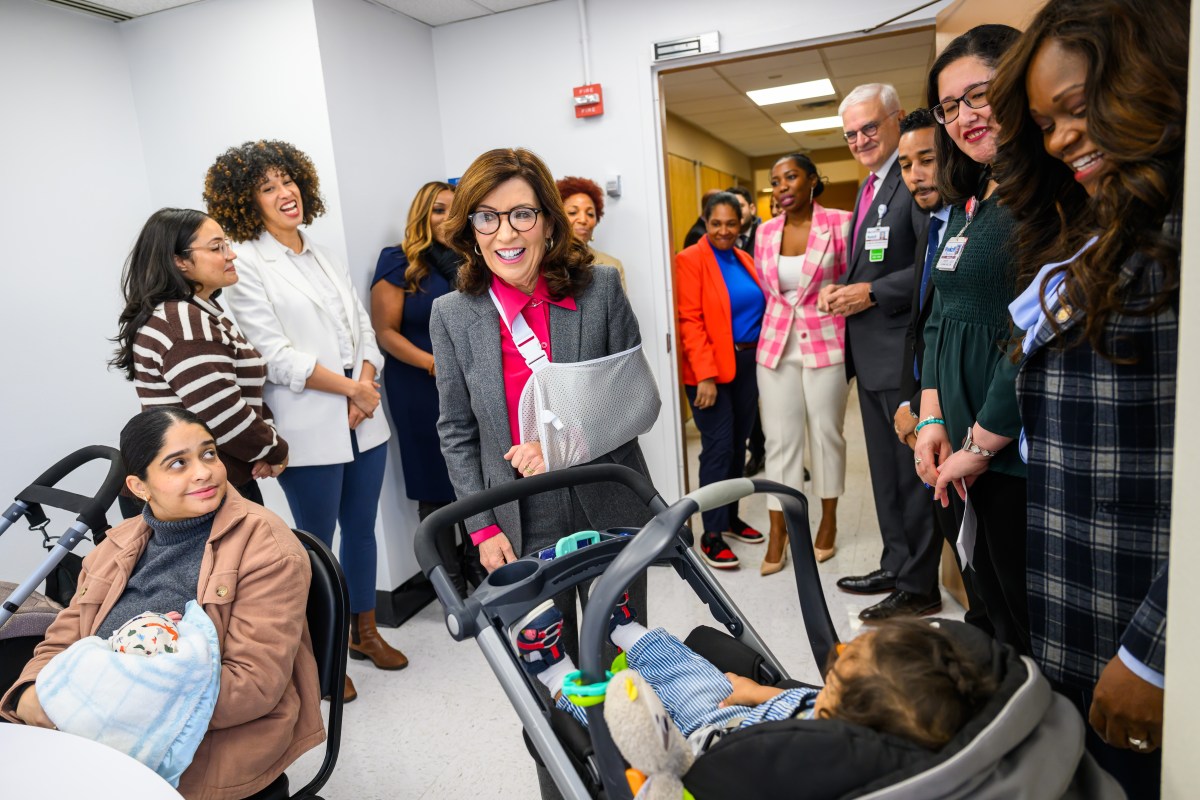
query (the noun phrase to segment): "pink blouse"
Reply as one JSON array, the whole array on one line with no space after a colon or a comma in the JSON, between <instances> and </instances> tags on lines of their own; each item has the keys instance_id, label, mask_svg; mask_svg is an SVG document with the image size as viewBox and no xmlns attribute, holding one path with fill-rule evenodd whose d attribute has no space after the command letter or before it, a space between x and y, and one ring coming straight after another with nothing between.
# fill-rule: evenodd
<instances>
[{"instance_id":1,"label":"pink blouse","mask_svg":"<svg viewBox=\"0 0 1200 800\"><path fill-rule=\"evenodd\" d=\"M544 276L539 276L532 295L528 295L493 275L490 286L499 300L506 319L510 324L520 312L540 343L549 361L553 361L550 337L548 303L570 310L577 310L575 299L568 297L557 300L550 297ZM521 394L532 373L516 346L507 326L502 325L500 332L503 380L512 444L520 443L519 406ZM495 524L471 533L472 542L477 545L503 531Z\"/></svg>"}]
</instances>

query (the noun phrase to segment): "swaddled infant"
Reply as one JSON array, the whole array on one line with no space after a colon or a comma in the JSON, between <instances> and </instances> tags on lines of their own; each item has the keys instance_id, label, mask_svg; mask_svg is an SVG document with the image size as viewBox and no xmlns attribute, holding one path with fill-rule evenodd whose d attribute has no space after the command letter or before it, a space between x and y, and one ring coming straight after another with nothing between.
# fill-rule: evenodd
<instances>
[{"instance_id":1,"label":"swaddled infant","mask_svg":"<svg viewBox=\"0 0 1200 800\"><path fill-rule=\"evenodd\" d=\"M109 640L110 647L115 652L148 656L153 656L161 653L172 654L178 651L179 630L177 624L182 617L177 611L164 614L145 612L138 615L116 628Z\"/></svg>"}]
</instances>

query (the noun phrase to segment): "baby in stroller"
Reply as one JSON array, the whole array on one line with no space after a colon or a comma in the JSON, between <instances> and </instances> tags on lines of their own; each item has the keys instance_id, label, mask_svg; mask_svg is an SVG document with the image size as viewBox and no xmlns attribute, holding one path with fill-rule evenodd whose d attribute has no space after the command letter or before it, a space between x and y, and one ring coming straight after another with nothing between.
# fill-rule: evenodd
<instances>
[{"instance_id":1,"label":"baby in stroller","mask_svg":"<svg viewBox=\"0 0 1200 800\"><path fill-rule=\"evenodd\" d=\"M648 682L696 754L705 751L726 732L765 722L795 718L839 719L903 738L935 751L951 740L991 697L997 683L950 637L929 621L894 619L861 634L832 655L825 686L782 689L759 684L750 678L724 673L662 628L649 630L636 621L625 594L609 621L609 640L624 652L627 664ZM586 711L562 692L576 667L559 643L562 615L551 603L541 604L510 628L510 637L526 671L547 687L559 708L587 726Z\"/></svg>"}]
</instances>

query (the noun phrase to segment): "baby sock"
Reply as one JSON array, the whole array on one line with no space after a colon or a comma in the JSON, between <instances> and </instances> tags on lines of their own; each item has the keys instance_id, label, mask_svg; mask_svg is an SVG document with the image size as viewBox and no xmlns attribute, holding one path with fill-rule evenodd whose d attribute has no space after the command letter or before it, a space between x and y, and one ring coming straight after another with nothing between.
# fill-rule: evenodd
<instances>
[{"instance_id":1,"label":"baby sock","mask_svg":"<svg viewBox=\"0 0 1200 800\"><path fill-rule=\"evenodd\" d=\"M562 689L565 677L576 668L570 656L564 654L561 660L545 669L536 676L549 691L552 698L557 698Z\"/></svg>"},{"instance_id":2,"label":"baby sock","mask_svg":"<svg viewBox=\"0 0 1200 800\"><path fill-rule=\"evenodd\" d=\"M648 633L648 628L635 621L629 621L616 627L610 635L611 643L626 653L644 636Z\"/></svg>"}]
</instances>

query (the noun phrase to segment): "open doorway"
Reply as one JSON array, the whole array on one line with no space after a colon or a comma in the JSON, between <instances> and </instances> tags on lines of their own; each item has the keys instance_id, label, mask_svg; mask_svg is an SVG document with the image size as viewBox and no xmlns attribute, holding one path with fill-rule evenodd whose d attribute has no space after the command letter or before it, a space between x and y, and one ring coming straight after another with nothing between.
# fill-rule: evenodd
<instances>
[{"instance_id":1,"label":"open doorway","mask_svg":"<svg viewBox=\"0 0 1200 800\"><path fill-rule=\"evenodd\" d=\"M841 100L858 84L881 81L896 86L904 110L924 107L925 80L936 54L934 29L930 26L861 37L662 71L659 76L663 113L663 137L670 240L673 254L683 249L688 231L697 223L705 191L737 186L750 189L758 218L771 218L770 169L782 155L799 152L810 156L828 183L820 201L824 207L852 211L859 186L868 173L851 157L836 113ZM847 495L839 514L839 527L862 533L862 557L841 558L836 571L846 573L878 559L878 526L871 497L862 429L855 392L851 391L845 422L847 445ZM683 427L680 438L686 491L699 486L700 435L691 417L691 408L680 386ZM758 104L748 92L806 84L808 97ZM743 502L741 518L764 533L768 524L765 502ZM857 473L860 490L855 493L851 473ZM757 567L757 553L743 565ZM813 489L808 484L799 488L808 494ZM748 551L735 546L741 559Z\"/></svg>"}]
</instances>

